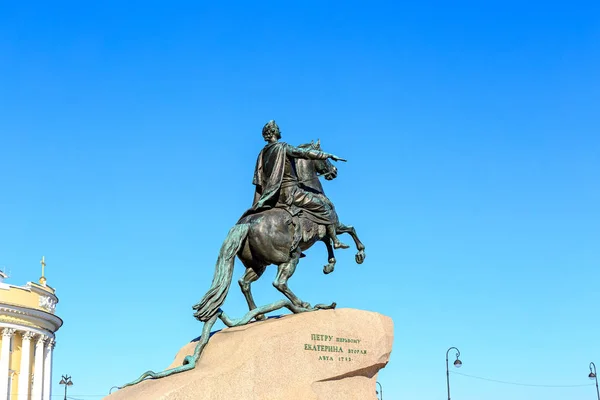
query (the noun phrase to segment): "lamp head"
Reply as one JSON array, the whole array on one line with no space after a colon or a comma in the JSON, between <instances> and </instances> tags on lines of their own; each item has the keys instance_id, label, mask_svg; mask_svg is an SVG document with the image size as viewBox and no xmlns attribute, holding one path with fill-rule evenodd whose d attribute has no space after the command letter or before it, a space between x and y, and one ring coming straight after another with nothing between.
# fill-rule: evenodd
<instances>
[{"instance_id":1,"label":"lamp head","mask_svg":"<svg viewBox=\"0 0 600 400\"><path fill-rule=\"evenodd\" d=\"M61 381L58 383L61 385L72 386L73 384L72 379L71 381L71 376L69 376L63 375Z\"/></svg>"}]
</instances>

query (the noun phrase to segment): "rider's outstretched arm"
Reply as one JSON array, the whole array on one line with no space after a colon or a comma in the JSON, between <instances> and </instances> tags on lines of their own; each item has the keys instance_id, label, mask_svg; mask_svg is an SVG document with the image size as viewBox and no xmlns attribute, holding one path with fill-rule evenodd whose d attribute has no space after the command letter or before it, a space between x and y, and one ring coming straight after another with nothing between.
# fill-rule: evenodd
<instances>
[{"instance_id":1,"label":"rider's outstretched arm","mask_svg":"<svg viewBox=\"0 0 600 400\"><path fill-rule=\"evenodd\" d=\"M287 155L294 158L313 159L323 160L334 157L332 154L326 153L318 150L305 148L301 148L290 145L286 143L286 151Z\"/></svg>"}]
</instances>

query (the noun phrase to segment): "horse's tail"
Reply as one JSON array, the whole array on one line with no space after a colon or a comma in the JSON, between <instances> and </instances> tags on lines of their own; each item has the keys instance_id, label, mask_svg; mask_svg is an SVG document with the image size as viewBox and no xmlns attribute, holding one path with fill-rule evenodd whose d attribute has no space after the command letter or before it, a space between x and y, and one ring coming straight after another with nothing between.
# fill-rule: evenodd
<instances>
[{"instance_id":1,"label":"horse's tail","mask_svg":"<svg viewBox=\"0 0 600 400\"><path fill-rule=\"evenodd\" d=\"M250 225L244 223L238 224L231 228L225 240L222 245L215 268L215 272L211 286L205 296L192 308L196 311L193 315L199 320L204 322L210 319L224 302L231 283L234 267L235 258L243 243L248 233Z\"/></svg>"}]
</instances>

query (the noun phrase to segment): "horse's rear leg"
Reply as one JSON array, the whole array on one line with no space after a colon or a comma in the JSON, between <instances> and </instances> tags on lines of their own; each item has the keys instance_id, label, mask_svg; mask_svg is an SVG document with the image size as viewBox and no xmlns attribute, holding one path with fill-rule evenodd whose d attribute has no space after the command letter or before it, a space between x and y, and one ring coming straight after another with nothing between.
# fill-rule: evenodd
<instances>
[{"instance_id":1,"label":"horse's rear leg","mask_svg":"<svg viewBox=\"0 0 600 400\"><path fill-rule=\"evenodd\" d=\"M251 291L251 283L259 279L265 269L265 267L255 269L247 267L246 271L242 278L238 282L249 306L249 310L251 311L257 307L254 301ZM265 316L261 314L256 316L256 320L264 320Z\"/></svg>"},{"instance_id":2,"label":"horse's rear leg","mask_svg":"<svg viewBox=\"0 0 600 400\"><path fill-rule=\"evenodd\" d=\"M330 238L326 236L321 240L325 243L328 253L328 264L324 266L323 272L326 274L333 272L336 262L334 251Z\"/></svg>"},{"instance_id":3,"label":"horse's rear leg","mask_svg":"<svg viewBox=\"0 0 600 400\"><path fill-rule=\"evenodd\" d=\"M339 233L347 233L351 236L355 243L357 248L358 252L355 257L355 259L358 264L362 264L362 263L366 257L365 251L365 247L358 237L355 228L352 226L347 226L341 223L338 224L337 231Z\"/></svg>"},{"instance_id":4,"label":"horse's rear leg","mask_svg":"<svg viewBox=\"0 0 600 400\"><path fill-rule=\"evenodd\" d=\"M289 288L287 284L288 280L294 273L299 260L300 253L298 252L294 254L292 259L288 262L278 265L278 271L273 286L281 292L296 306L306 308L310 308L310 304L306 302L301 301Z\"/></svg>"}]
</instances>

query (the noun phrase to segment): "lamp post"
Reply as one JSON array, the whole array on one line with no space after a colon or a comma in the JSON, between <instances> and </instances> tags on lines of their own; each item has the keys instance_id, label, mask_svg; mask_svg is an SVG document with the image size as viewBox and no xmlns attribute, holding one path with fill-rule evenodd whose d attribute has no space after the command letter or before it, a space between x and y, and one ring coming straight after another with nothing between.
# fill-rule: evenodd
<instances>
[{"instance_id":1,"label":"lamp post","mask_svg":"<svg viewBox=\"0 0 600 400\"><path fill-rule=\"evenodd\" d=\"M588 376L591 380L595 380L595 384L597 392L597 396L598 400L600 400L600 393L598 385L598 380L597 376L596 367L594 363L592 362L590 362L589 369L590 369L590 373Z\"/></svg>"},{"instance_id":2,"label":"lamp post","mask_svg":"<svg viewBox=\"0 0 600 400\"><path fill-rule=\"evenodd\" d=\"M459 360L460 352L456 347L452 347L447 350L446 355L446 368L447 382L447 386L448 400L451 400L450 393L449 374L448 359L448 355L451 349L457 350L456 351L456 360L454 361L454 365L456 368L460 368L462 366L462 362Z\"/></svg>"},{"instance_id":3,"label":"lamp post","mask_svg":"<svg viewBox=\"0 0 600 400\"><path fill-rule=\"evenodd\" d=\"M68 387L73 385L73 383L71 379L71 376L63 375L62 374L62 378L60 382L58 383L61 385L65 385L65 391L64 400L67 400L67 389Z\"/></svg>"},{"instance_id":4,"label":"lamp post","mask_svg":"<svg viewBox=\"0 0 600 400\"><path fill-rule=\"evenodd\" d=\"M376 390L376 394L380 394L379 400L383 400L383 393L381 384L377 381L376 384L379 385L379 389L378 393Z\"/></svg>"}]
</instances>

